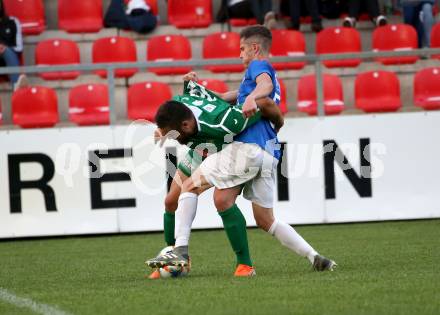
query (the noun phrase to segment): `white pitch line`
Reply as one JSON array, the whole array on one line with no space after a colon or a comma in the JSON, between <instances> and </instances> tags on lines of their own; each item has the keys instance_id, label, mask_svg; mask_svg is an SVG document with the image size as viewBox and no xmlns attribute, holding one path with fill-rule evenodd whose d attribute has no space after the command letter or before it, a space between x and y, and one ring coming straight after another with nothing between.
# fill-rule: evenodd
<instances>
[{"instance_id":1,"label":"white pitch line","mask_svg":"<svg viewBox=\"0 0 440 315\"><path fill-rule=\"evenodd\" d=\"M36 302L29 298L20 297L15 295L7 290L0 287L0 300L11 304L17 307L23 308L27 308L39 314L48 315L69 315L69 314L55 307L48 305Z\"/></svg>"}]
</instances>

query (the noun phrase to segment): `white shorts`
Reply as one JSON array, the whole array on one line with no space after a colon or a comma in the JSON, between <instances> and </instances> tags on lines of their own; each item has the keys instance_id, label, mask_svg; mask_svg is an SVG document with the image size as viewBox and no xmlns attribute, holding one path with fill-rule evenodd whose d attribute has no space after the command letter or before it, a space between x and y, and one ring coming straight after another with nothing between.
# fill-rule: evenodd
<instances>
[{"instance_id":1,"label":"white shorts","mask_svg":"<svg viewBox=\"0 0 440 315\"><path fill-rule=\"evenodd\" d=\"M248 143L234 142L226 146L222 151L211 155L204 160L200 166L200 169L203 175L209 183L217 188L222 189L236 187L244 184L243 197L265 208L272 208L273 206L275 175L278 160L257 145Z\"/></svg>"}]
</instances>

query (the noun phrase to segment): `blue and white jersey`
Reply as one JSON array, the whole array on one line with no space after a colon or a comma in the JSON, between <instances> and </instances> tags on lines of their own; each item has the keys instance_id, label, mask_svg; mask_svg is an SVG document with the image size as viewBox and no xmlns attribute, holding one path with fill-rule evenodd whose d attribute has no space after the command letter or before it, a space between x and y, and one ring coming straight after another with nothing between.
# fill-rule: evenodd
<instances>
[{"instance_id":1,"label":"blue and white jersey","mask_svg":"<svg viewBox=\"0 0 440 315\"><path fill-rule=\"evenodd\" d=\"M245 143L255 143L279 160L280 156L280 147L275 130L269 120L262 118L261 120L233 138L235 139L233 140ZM246 98L256 87L256 78L261 74L266 73L271 77L274 88L270 96L278 105L281 99L280 88L275 71L269 62L265 60L255 60L250 63L243 80L239 88L237 102L239 104L243 104Z\"/></svg>"}]
</instances>

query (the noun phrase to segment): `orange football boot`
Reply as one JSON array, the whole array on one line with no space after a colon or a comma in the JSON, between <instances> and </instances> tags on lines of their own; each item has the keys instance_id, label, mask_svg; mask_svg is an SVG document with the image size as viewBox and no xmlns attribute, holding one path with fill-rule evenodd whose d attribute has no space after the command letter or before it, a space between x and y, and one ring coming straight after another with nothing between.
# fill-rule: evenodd
<instances>
[{"instance_id":1,"label":"orange football boot","mask_svg":"<svg viewBox=\"0 0 440 315\"><path fill-rule=\"evenodd\" d=\"M148 279L153 279L151 280L160 279L161 276L160 275L159 269L154 269L152 273L148 276Z\"/></svg>"},{"instance_id":2,"label":"orange football boot","mask_svg":"<svg viewBox=\"0 0 440 315\"><path fill-rule=\"evenodd\" d=\"M239 264L236 269L234 275L236 277L251 277L256 276L256 272L254 268L251 266L250 266L243 264Z\"/></svg>"}]
</instances>

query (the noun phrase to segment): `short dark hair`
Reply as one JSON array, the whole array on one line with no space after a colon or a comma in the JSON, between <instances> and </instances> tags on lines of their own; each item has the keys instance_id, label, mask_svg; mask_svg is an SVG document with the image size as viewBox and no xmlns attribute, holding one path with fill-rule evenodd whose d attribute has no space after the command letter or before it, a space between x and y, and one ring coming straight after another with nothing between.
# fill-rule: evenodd
<instances>
[{"instance_id":1,"label":"short dark hair","mask_svg":"<svg viewBox=\"0 0 440 315\"><path fill-rule=\"evenodd\" d=\"M242 30L240 34L240 38L246 40L250 38L255 37L259 42L262 47L265 51L265 52L269 53L272 42L272 36L271 32L267 27L260 25L256 25L252 26L249 26Z\"/></svg>"},{"instance_id":2,"label":"short dark hair","mask_svg":"<svg viewBox=\"0 0 440 315\"><path fill-rule=\"evenodd\" d=\"M181 127L182 122L190 119L193 117L193 113L187 106L180 102L173 100L169 100L162 104L159 108L156 114L155 119L156 124L160 128L170 128L171 130L175 130L179 131Z\"/></svg>"}]
</instances>

